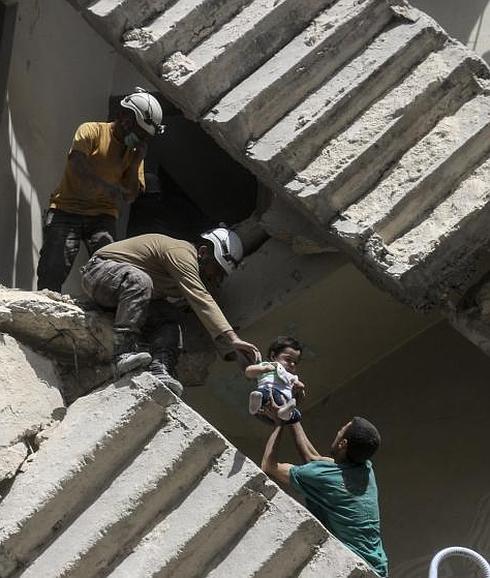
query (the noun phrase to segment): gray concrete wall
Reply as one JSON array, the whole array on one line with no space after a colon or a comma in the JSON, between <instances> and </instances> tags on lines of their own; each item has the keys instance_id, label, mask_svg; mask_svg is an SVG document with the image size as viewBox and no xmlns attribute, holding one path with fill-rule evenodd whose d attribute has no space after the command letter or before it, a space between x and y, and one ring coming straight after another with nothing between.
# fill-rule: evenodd
<instances>
[{"instance_id":1,"label":"gray concrete wall","mask_svg":"<svg viewBox=\"0 0 490 578\"><path fill-rule=\"evenodd\" d=\"M77 15L67 3L55 0L48 4L30 0L26 0L19 5L8 87L8 103L3 112L0 133L1 150L6 152L0 158L0 187L2 194L0 217L0 237L2 246L0 271L2 283L25 288L32 288L42 237L41 216L53 189L59 181L73 132L80 122L96 118L104 119L107 114L108 96L112 82L114 56L107 46Z\"/></svg>"},{"instance_id":2,"label":"gray concrete wall","mask_svg":"<svg viewBox=\"0 0 490 578\"><path fill-rule=\"evenodd\" d=\"M375 461L380 489L384 535L391 564L392 578L418 578L425 575L432 555L438 550L451 545L469 546L490 558L490 534L488 530L490 511L490 498L488 454L488 424L490 360L445 323L440 323L351 381L348 386L331 394L307 414L305 423L318 445L325 448L339 426L354 415L363 415L378 425L383 437L383 445ZM453 573L442 576L473 576L469 569L453 566Z\"/></svg>"},{"instance_id":3,"label":"gray concrete wall","mask_svg":"<svg viewBox=\"0 0 490 578\"><path fill-rule=\"evenodd\" d=\"M412 0L410 3L433 17L451 35L465 44L490 63L490 0L474 0L470 2L463 0Z\"/></svg>"},{"instance_id":4,"label":"gray concrete wall","mask_svg":"<svg viewBox=\"0 0 490 578\"><path fill-rule=\"evenodd\" d=\"M488 524L489 508L487 447L490 359L444 322L413 312L385 296L372 286L349 264L332 272L330 276L251 326L243 335L264 347L278 334L293 334L304 341L306 348L299 374L309 388L303 411L305 427L320 450L326 451L338 428L355 414L365 416L379 426L383 437L383 446L376 460L381 496L384 535L394 578L419 578L425 575L432 555L442 547L458 544L474 548L489 556ZM247 396L252 387L232 364L215 366L205 386L186 390L185 396L198 411L229 436L235 445L259 463L269 429L247 414ZM285 461L298 462L297 454L290 448L281 456ZM468 576L456 568L454 576Z\"/></svg>"},{"instance_id":5,"label":"gray concrete wall","mask_svg":"<svg viewBox=\"0 0 490 578\"><path fill-rule=\"evenodd\" d=\"M110 94L124 92L136 84L150 86L133 67L118 56L64 0L52 0L48 3L25 0L19 4L9 75L7 101L0 123L0 149L6 153L0 156L0 188L2 200L0 204L0 240L2 247L0 259L0 283L28 289L35 285L35 272L42 240L42 213L47 208L50 195L60 180L73 134L78 125L86 121L107 119ZM75 270L65 285L68 290L78 288L78 277ZM83 251L78 264L86 257Z\"/></svg>"},{"instance_id":6,"label":"gray concrete wall","mask_svg":"<svg viewBox=\"0 0 490 578\"><path fill-rule=\"evenodd\" d=\"M284 308L289 314L283 318L270 316L264 324L256 324L249 337L265 342L278 332L291 330L305 340L308 348L299 372L311 389L306 404L303 424L319 450L326 453L339 427L355 415L365 416L378 426L384 441L375 462L380 491L384 540L390 560L392 578L420 578L427 575L430 560L437 550L450 545L464 545L490 557L490 536L488 529L490 510L488 451L488 423L490 359L444 322L438 323L394 350L385 342L384 355L371 365L356 370L363 356L373 349L377 330L384 331L386 336L397 334L397 330L388 326L390 317L379 307L377 322L370 317L365 301L359 304L366 313L338 322L343 313L340 308L313 312L300 307L295 310ZM245 399L249 390L244 381L228 379L188 393L195 407L229 436L233 443L259 463L269 429L246 414ZM450 564L440 576L475 578L470 569ZM286 448L280 459L298 464L298 456L292 447ZM398 331L417 320L400 316ZM213 396L221 401L213 406Z\"/></svg>"}]
</instances>

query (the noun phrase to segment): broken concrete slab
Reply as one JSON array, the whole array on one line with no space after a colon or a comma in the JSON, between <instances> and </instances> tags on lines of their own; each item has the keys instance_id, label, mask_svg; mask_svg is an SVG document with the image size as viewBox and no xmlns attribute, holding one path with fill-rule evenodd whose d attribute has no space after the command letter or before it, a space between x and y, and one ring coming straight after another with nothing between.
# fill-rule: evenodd
<instances>
[{"instance_id":1,"label":"broken concrete slab","mask_svg":"<svg viewBox=\"0 0 490 578\"><path fill-rule=\"evenodd\" d=\"M281 492L273 497L266 512L255 523L251 531L245 534L241 540L222 562L208 574L209 578L219 578L233 575L235 569L240 567L240 578L251 578L258 575L268 576L275 578L279 578L286 575L295 576L303 565L316 552L316 548L325 541L327 537L322 526L315 519L311 518L301 506L290 497Z\"/></svg>"},{"instance_id":2,"label":"broken concrete slab","mask_svg":"<svg viewBox=\"0 0 490 578\"><path fill-rule=\"evenodd\" d=\"M162 514L172 510L173 505L181 499L209 467L215 457L225 449L225 440L198 416L183 404L177 404L168 410L160 428L146 439L144 446L134 458L128 451L127 460L110 484L98 495L90 494L90 488L86 489L85 496L93 502L70 525L47 550L42 553L22 574L27 578L36 578L40 576L62 576L68 574L74 578L86 578L97 575L100 568L109 567L121 552L125 550L147 527L152 525L157 513Z\"/></svg>"},{"instance_id":3,"label":"broken concrete slab","mask_svg":"<svg viewBox=\"0 0 490 578\"><path fill-rule=\"evenodd\" d=\"M247 5L248 0L229 0L216 2L215 0L182 0L171 5L163 14L160 12L157 17L149 20L141 18L142 14L132 19L133 26L124 33L122 39L127 50L133 53L135 58L139 60L144 67L153 70L158 70L162 62L175 53L187 54L198 44L206 39L218 25L225 23ZM147 23L141 26L134 27L138 21ZM143 56L139 56L141 50Z\"/></svg>"},{"instance_id":4,"label":"broken concrete slab","mask_svg":"<svg viewBox=\"0 0 490 578\"><path fill-rule=\"evenodd\" d=\"M76 366L76 359L91 358L96 364L110 360L112 353L112 317L99 311L83 309L78 302L70 297L46 290L40 292L24 291L0 287L0 305L5 313L0 318L0 330L10 334L26 344L30 344L37 351L55 355L59 359L72 360Z\"/></svg>"},{"instance_id":5,"label":"broken concrete slab","mask_svg":"<svg viewBox=\"0 0 490 578\"><path fill-rule=\"evenodd\" d=\"M314 90L354 56L366 43L383 29L393 16L387 3L379 0L369 0L361 4L354 0L340 0L325 10L287 44L222 98L204 118L204 124L213 124L208 129L225 140L231 138L240 151L249 143L249 147L264 133L279 122L286 113L303 100L305 94ZM359 26L365 31L362 36L357 33Z\"/></svg>"},{"instance_id":6,"label":"broken concrete slab","mask_svg":"<svg viewBox=\"0 0 490 578\"><path fill-rule=\"evenodd\" d=\"M9 446L0 448L0 484L14 478L29 454L29 449L26 443L22 441ZM0 493L0 499L3 497Z\"/></svg>"},{"instance_id":7,"label":"broken concrete slab","mask_svg":"<svg viewBox=\"0 0 490 578\"><path fill-rule=\"evenodd\" d=\"M349 0L301 2L294 0L255 0L245 3L238 0L223 4L222 0L159 2L139 9L137 0L87 2L80 0L77 8L115 48L130 58L161 92L214 137L235 158L259 177L276 194L291 198L299 215L314 225L310 227L313 238L296 243L299 247L320 246L318 236L346 251L373 282L406 303L423 308L444 306L447 291L438 282L424 295L425 280L412 276L412 283L398 284L395 273L402 264L401 252L392 253L377 232L361 228L340 214L370 195L391 168L422 141L438 123L449 117L479 94L487 94L488 66L469 50L447 36L438 24L403 0ZM423 208L428 212L445 200L452 190L438 175L446 175L450 157L427 169L426 182L440 182L440 187L425 188ZM478 138L463 150L457 162L463 180L485 153L485 138ZM401 232L407 233L425 219L425 213L405 222L391 212L381 227L391 240ZM197 10L217 18L205 16L204 27L194 35ZM114 26L115 13L124 14L127 35L121 40L121 17ZM397 192L394 183L382 191L386 202ZM417 154L412 154L409 171L417 171ZM165 53L164 38L169 38L172 54ZM490 233L477 239L479 245L490 241ZM457 136L457 125L447 130ZM447 268L442 262L434 274ZM428 256L432 245L428 242L425 252ZM171 30L164 27L171 22L175 24ZM165 60L160 67L158 54ZM455 262L455 271L463 265ZM372 213L381 214L376 206Z\"/></svg>"},{"instance_id":8,"label":"broken concrete slab","mask_svg":"<svg viewBox=\"0 0 490 578\"><path fill-rule=\"evenodd\" d=\"M297 34L322 8L331 3L331 0L311 0L306 4L301 0L255 0L246 6L235 16L213 31L214 33L187 54L176 53L162 64L161 73L162 80L169 84L169 91L178 91L181 99L180 103L191 118L196 118L211 108L216 101L255 69L258 63L264 62L285 45L293 35ZM227 71L227 75L219 74L224 67ZM182 58L186 60L187 66L182 66ZM270 34L270 27L274 28L274 35ZM245 53L248 58L242 58Z\"/></svg>"},{"instance_id":9,"label":"broken concrete slab","mask_svg":"<svg viewBox=\"0 0 490 578\"><path fill-rule=\"evenodd\" d=\"M481 91L469 68L471 61L467 52L460 47L450 45L440 52L432 53L395 87L375 103L360 117L328 143L316 158L287 185L286 189L309 208L318 220L325 226L329 225L334 217L357 201L361 202L394 161L422 139L427 132L442 118L454 112L469 98ZM363 237L360 233L356 237L361 245ZM370 210L376 213L376 207L371 206Z\"/></svg>"},{"instance_id":10,"label":"broken concrete slab","mask_svg":"<svg viewBox=\"0 0 490 578\"><path fill-rule=\"evenodd\" d=\"M338 541L335 537L331 536L323 545L321 550L317 553L299 573L298 578L317 578L321 576L327 577L342 576L349 578L355 578L358 576L364 576L372 578L376 578L377 574L364 562L356 560L349 556L341 556L338 551ZM331 555L335 551L337 555Z\"/></svg>"},{"instance_id":11,"label":"broken concrete slab","mask_svg":"<svg viewBox=\"0 0 490 578\"><path fill-rule=\"evenodd\" d=\"M88 383L91 390L112 377L113 371L111 367L112 353L112 332L113 314L102 311L87 299L74 299L69 296L45 290L40 292L24 291L0 287L0 330L14 336L22 342L28 344L39 353L53 357L63 365L60 369L64 376L64 394L69 402L87 392ZM206 379L209 366L215 361L217 354L212 341L192 312L185 315L186 333L185 353L179 358L177 372L182 383L187 386L201 385ZM82 362L90 360L89 366Z\"/></svg>"},{"instance_id":12,"label":"broken concrete slab","mask_svg":"<svg viewBox=\"0 0 490 578\"><path fill-rule=\"evenodd\" d=\"M415 22L395 19L393 25L385 29L370 42L367 47L352 59L347 66L341 67L297 106L284 115L275 125L256 140L248 143L247 154L260 168L264 179L268 181L272 179L284 183L305 167L324 145L393 86L418 62L442 45L445 37L432 20L421 15Z\"/></svg>"},{"instance_id":13,"label":"broken concrete slab","mask_svg":"<svg viewBox=\"0 0 490 578\"><path fill-rule=\"evenodd\" d=\"M34 437L43 430L51 426L63 416L65 406L61 392L63 387L57 371L52 361L39 355L6 334L0 334L0 481L14 477L17 471L29 453L33 451Z\"/></svg>"},{"instance_id":14,"label":"broken concrete slab","mask_svg":"<svg viewBox=\"0 0 490 578\"><path fill-rule=\"evenodd\" d=\"M144 578L153 572L162 577L181 576L192 576L196 574L196 568L204 576L211 560L221 554L234 536L238 537L268 505L268 500L279 491L276 485L269 482L266 475L255 467L252 462L245 460L241 467L237 469L236 464L241 458L237 451L228 448L215 461L209 471L205 473L201 481L181 503L152 529L125 560L111 574L112 578L121 577Z\"/></svg>"},{"instance_id":15,"label":"broken concrete slab","mask_svg":"<svg viewBox=\"0 0 490 578\"><path fill-rule=\"evenodd\" d=\"M127 377L101 390L79 399L71 405L64 420L49 439L40 448L26 472L16 480L8 495L0 505L0 576L7 576L14 568L24 564L38 547L51 537L53 531L77 513L86 499L88 490L97 493L103 487L109 477L145 446L147 438L159 428L165 419L166 406L174 402L176 398L149 374L145 373L138 377Z\"/></svg>"}]
</instances>

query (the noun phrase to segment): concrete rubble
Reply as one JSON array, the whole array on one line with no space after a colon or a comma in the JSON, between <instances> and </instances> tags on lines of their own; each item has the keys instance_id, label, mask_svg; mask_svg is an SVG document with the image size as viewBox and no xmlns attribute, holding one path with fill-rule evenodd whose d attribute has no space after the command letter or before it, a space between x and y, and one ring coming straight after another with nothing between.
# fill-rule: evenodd
<instances>
[{"instance_id":1,"label":"concrete rubble","mask_svg":"<svg viewBox=\"0 0 490 578\"><path fill-rule=\"evenodd\" d=\"M336 577L376 577L368 566L333 537L301 506L285 494L208 423L146 372L107 384L72 403L63 419L43 443L0 503L0 578L20 576L40 578L120 576L217 577L266 575L279 578L286 575L313 576L318 571L332 571ZM4 339L16 343L11 336L5 335Z\"/></svg>"},{"instance_id":2,"label":"concrete rubble","mask_svg":"<svg viewBox=\"0 0 490 578\"><path fill-rule=\"evenodd\" d=\"M101 310L88 300L76 299L50 291L32 292L0 287L0 332L8 333L42 354L55 358L60 365L57 369L63 373L63 394L69 402L87 391L87 385L80 382L90 382L90 389L107 380L112 370L110 366L112 355L112 324L113 314ZM186 386L198 385L204 382L209 367L216 358L216 353L209 339L191 313L187 323L189 330L186 353L180 358L178 369L179 377Z\"/></svg>"},{"instance_id":3,"label":"concrete rubble","mask_svg":"<svg viewBox=\"0 0 490 578\"><path fill-rule=\"evenodd\" d=\"M0 334L0 496L3 492L2 486L14 477L37 445L36 436L41 431L58 423L64 414L65 406L61 392L61 381L53 362L36 353L7 334Z\"/></svg>"},{"instance_id":4,"label":"concrete rubble","mask_svg":"<svg viewBox=\"0 0 490 578\"><path fill-rule=\"evenodd\" d=\"M162 93L213 136L227 152L257 175L281 199L264 218L263 227L280 240L289 240L298 252L313 253L333 244L345 252L376 283L402 301L418 308L445 307L451 294L463 294L481 275L481 250L489 241L488 217L490 169L488 95L490 71L484 61L450 37L434 21L402 0L210 0L142 3L135 0L69 1L109 43L134 63ZM303 220L303 234L295 230L289 235L278 225L285 205Z\"/></svg>"}]
</instances>

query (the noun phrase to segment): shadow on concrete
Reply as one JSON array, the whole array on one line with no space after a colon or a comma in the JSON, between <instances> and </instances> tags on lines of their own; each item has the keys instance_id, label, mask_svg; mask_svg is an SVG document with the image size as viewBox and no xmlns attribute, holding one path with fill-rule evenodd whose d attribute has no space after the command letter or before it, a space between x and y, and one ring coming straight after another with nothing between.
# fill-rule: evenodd
<instances>
[{"instance_id":1,"label":"shadow on concrete","mask_svg":"<svg viewBox=\"0 0 490 578\"><path fill-rule=\"evenodd\" d=\"M15 116L9 105L5 111L1 134L2 150L7 151L2 160L2 182L7 183L2 193L3 199L2 211L0 217L1 236L3 244L2 251L1 281L8 286L25 289L32 289L33 278L35 270L34 253L36 242L33 235L33 217L41 217L37 192L33 185L33 179L29 172L29 161L26 156L26 149L19 141L14 120Z\"/></svg>"}]
</instances>

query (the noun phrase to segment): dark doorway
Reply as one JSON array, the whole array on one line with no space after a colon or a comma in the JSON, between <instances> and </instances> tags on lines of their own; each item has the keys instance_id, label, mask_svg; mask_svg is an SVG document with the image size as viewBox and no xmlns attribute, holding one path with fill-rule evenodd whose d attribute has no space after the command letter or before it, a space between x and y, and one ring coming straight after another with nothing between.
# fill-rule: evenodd
<instances>
[{"instance_id":1,"label":"dark doorway","mask_svg":"<svg viewBox=\"0 0 490 578\"><path fill-rule=\"evenodd\" d=\"M145 162L146 191L132 204L127 229L127 237L150 232L157 232L192 241L202 232L222 222L230 226L247 218L255 210L257 195L257 182L254 176L226 153L195 123L186 119L176 107L162 99L159 94L153 95L161 101L164 113L165 134L152 138ZM114 118L123 95L111 98L110 117Z\"/></svg>"}]
</instances>

